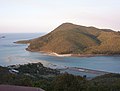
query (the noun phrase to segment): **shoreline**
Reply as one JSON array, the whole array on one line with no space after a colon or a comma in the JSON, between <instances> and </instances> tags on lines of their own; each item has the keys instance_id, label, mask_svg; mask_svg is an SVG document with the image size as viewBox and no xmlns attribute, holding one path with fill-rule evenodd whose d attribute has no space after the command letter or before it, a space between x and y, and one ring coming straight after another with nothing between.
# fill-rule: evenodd
<instances>
[{"instance_id":1,"label":"shoreline","mask_svg":"<svg viewBox=\"0 0 120 91\"><path fill-rule=\"evenodd\" d=\"M42 51L34 50L27 48L26 47L26 51L35 52L43 53L47 55L53 56L64 57L90 57L103 56L120 56L120 54L59 54L54 52ZM26 43L26 40L24 43L20 41L16 41L18 42L12 42L18 44L23 44L30 45L30 43Z\"/></svg>"},{"instance_id":2,"label":"shoreline","mask_svg":"<svg viewBox=\"0 0 120 91\"><path fill-rule=\"evenodd\" d=\"M103 56L120 56L120 55L116 54L59 54L52 52L51 53L47 52L42 52L47 54L51 56L66 57L90 57ZM41 51L40 53L42 53Z\"/></svg>"},{"instance_id":3,"label":"shoreline","mask_svg":"<svg viewBox=\"0 0 120 91\"><path fill-rule=\"evenodd\" d=\"M103 71L99 70L95 70L86 68L76 67L70 67L66 66L60 67L60 65L50 64L48 66L44 66L45 65L41 62L35 62L36 64L39 63L43 64L43 66L48 68L59 70L61 74L64 73L66 73L67 71L67 73L79 76L83 76L81 77L86 76L87 79L91 79L97 76L104 75L105 74L114 73L112 72ZM15 65L10 65L6 67L11 68L12 71L17 71L13 69L16 68L20 66L20 64L18 66L17 64ZM35 63L31 63L29 64L34 64ZM21 64L22 65L27 65L25 64ZM26 63L28 64L30 63Z\"/></svg>"},{"instance_id":4,"label":"shoreline","mask_svg":"<svg viewBox=\"0 0 120 91\"><path fill-rule=\"evenodd\" d=\"M90 57L103 56L120 56L120 54L59 54L54 52L50 52L40 51L35 51L26 49L27 51L34 52L42 53L50 56L64 57Z\"/></svg>"},{"instance_id":5,"label":"shoreline","mask_svg":"<svg viewBox=\"0 0 120 91\"><path fill-rule=\"evenodd\" d=\"M90 57L103 56L120 56L120 54L59 54L52 52L51 53L47 52L43 52L44 53L48 54L52 56L65 57ZM41 53L42 53L42 52L41 52Z\"/></svg>"},{"instance_id":6,"label":"shoreline","mask_svg":"<svg viewBox=\"0 0 120 91\"><path fill-rule=\"evenodd\" d=\"M37 60L26 58L22 58L22 60L28 60L28 63L26 63L26 62L23 64L13 64L13 65L17 67L20 65L30 64L29 63L32 64L37 63L41 62L39 63L43 64L43 66L48 68L60 70L61 74L62 72L65 73L66 72L70 74L82 76L86 75L88 78L93 78L97 76L109 73L114 73L112 72L105 71L93 69L78 67L73 66L75 67L73 67L60 65L45 61L46 60ZM21 58L17 57L15 57L16 59L21 60ZM12 66L12 64L7 66L5 67L8 67Z\"/></svg>"},{"instance_id":7,"label":"shoreline","mask_svg":"<svg viewBox=\"0 0 120 91\"><path fill-rule=\"evenodd\" d=\"M76 67L67 67L64 69L61 70L67 70L67 69L79 72L89 73L99 75L111 73L114 73L112 72L103 71L99 70L95 70L86 68Z\"/></svg>"}]
</instances>

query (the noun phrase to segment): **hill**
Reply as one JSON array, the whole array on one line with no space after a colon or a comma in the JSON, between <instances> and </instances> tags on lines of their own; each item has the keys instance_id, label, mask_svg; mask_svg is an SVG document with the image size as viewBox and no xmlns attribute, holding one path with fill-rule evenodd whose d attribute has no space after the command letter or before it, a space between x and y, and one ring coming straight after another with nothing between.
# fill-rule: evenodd
<instances>
[{"instance_id":1,"label":"hill","mask_svg":"<svg viewBox=\"0 0 120 91\"><path fill-rule=\"evenodd\" d=\"M74 76L69 74L62 74L64 75L57 76L56 79L52 82L51 89L48 91L120 91L120 83L119 85L120 81L120 74L106 74L95 78L91 80L87 80L82 77L78 76Z\"/></svg>"},{"instance_id":2,"label":"hill","mask_svg":"<svg viewBox=\"0 0 120 91\"><path fill-rule=\"evenodd\" d=\"M37 87L37 91L41 88L45 90L46 91L120 91L120 74L112 74L112 73L99 76L96 77L90 80L87 80L86 77L77 76L70 74L66 73L62 74L58 74L59 71L48 68L42 67L44 66L40 63L35 63L31 64L19 65L14 65L7 67L1 67L0 65L0 91L8 91L10 89L15 89L19 91L23 91L23 89L25 90L26 88L32 91L33 89L33 87ZM17 73L10 73L10 70L13 69L20 71ZM51 74L55 76L48 76L46 77L45 75L52 75ZM18 86L27 86L25 87L20 87ZM9 88L4 88L7 86ZM44 74L45 77L43 77ZM31 86L32 88L30 88Z\"/></svg>"},{"instance_id":3,"label":"hill","mask_svg":"<svg viewBox=\"0 0 120 91\"><path fill-rule=\"evenodd\" d=\"M109 29L100 29L93 27L89 27L78 25L77 25L70 23L63 23L63 24L59 26L51 32L41 37L26 41L19 41L16 43L28 43L30 44L27 49L27 50L32 51L39 51L50 52L54 52L60 54L120 54L120 33Z\"/></svg>"},{"instance_id":4,"label":"hill","mask_svg":"<svg viewBox=\"0 0 120 91\"><path fill-rule=\"evenodd\" d=\"M4 88L2 89L4 90L2 90L1 85L10 85L21 86L36 87L42 88L46 90L47 86L49 86L49 84L56 76L60 74L60 71L56 69L53 69L45 67L40 63L28 63L30 64L18 65L13 65L6 67L4 67L0 66L0 91L7 91L9 91ZM18 88L18 91L25 91L23 90L19 90ZM13 91L17 91L15 90L10 90ZM31 91L33 90L28 90Z\"/></svg>"}]
</instances>

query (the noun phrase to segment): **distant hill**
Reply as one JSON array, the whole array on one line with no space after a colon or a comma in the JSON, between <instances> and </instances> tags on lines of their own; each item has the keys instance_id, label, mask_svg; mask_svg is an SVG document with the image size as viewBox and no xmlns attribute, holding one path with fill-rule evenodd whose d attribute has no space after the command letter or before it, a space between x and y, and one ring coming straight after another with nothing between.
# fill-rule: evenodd
<instances>
[{"instance_id":1,"label":"distant hill","mask_svg":"<svg viewBox=\"0 0 120 91\"><path fill-rule=\"evenodd\" d=\"M30 44L27 49L27 50L32 51L39 51L50 52L54 52L60 54L120 54L120 33L109 29L100 29L93 27L89 27L78 25L77 25L70 23L63 23L63 24L59 26L51 32L41 37L26 41L19 41L16 43L28 43Z\"/></svg>"}]
</instances>

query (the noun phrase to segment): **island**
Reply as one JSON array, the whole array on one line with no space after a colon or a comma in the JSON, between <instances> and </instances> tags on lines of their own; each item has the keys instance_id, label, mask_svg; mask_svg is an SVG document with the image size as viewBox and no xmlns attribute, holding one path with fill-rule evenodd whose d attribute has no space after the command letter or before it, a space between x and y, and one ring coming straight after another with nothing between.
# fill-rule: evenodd
<instances>
[{"instance_id":1,"label":"island","mask_svg":"<svg viewBox=\"0 0 120 91\"><path fill-rule=\"evenodd\" d=\"M55 29L49 33L41 37L29 40L23 40L15 42L15 43L28 44L29 44L28 48L26 48L26 50L34 52L44 52L48 53L52 55L63 56L61 55L70 56L88 56L105 55L119 55L120 53L120 32L117 32L110 29L101 29L94 27L88 27L74 24L70 23L63 23Z\"/></svg>"}]
</instances>

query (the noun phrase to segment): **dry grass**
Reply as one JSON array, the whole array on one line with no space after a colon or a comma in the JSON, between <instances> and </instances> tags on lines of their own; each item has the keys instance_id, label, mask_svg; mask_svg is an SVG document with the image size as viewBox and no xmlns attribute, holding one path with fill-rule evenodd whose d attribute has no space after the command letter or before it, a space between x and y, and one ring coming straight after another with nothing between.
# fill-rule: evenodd
<instances>
[{"instance_id":1,"label":"dry grass","mask_svg":"<svg viewBox=\"0 0 120 91\"><path fill-rule=\"evenodd\" d=\"M46 35L29 41L30 43L30 47L29 45L28 50L33 51L40 51L51 52L55 52L59 54L64 54L71 53L75 54L78 53L87 54L85 53L96 54L119 54L120 52L120 34L111 30L107 29L100 29L93 27L88 27L77 25L76 25L69 23L64 23L58 27L51 32Z\"/></svg>"}]
</instances>

